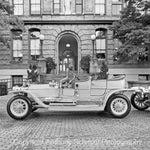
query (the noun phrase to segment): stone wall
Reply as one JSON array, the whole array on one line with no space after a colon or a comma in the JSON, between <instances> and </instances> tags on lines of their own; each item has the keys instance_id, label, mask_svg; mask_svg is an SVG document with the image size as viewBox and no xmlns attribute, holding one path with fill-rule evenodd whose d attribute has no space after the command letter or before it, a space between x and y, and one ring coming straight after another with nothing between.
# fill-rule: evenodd
<instances>
[{"instance_id":1,"label":"stone wall","mask_svg":"<svg viewBox=\"0 0 150 150\"><path fill-rule=\"evenodd\" d=\"M108 30L108 25L102 21L106 22L108 20L116 20L118 17L111 16L111 0L106 0L106 14L103 16L94 14L94 0L83 0L83 14L77 15L75 14L75 10L74 6L75 0L70 2L72 3L71 10L71 14L67 15L65 14L64 5L64 0L61 0L61 14L57 15L53 15L53 7L52 0L41 0L41 15L31 16L30 13L30 0L25 0L24 3L24 16L20 16L25 22L28 21L28 24L25 23L26 32L23 33L23 59L22 63L17 63L13 61L12 60L12 47L8 48L4 47L0 45L1 49L0 54L0 68L27 68L28 64L31 62L30 59L29 43L28 36L28 30L31 28L38 28L42 31L40 32L45 35L45 39L43 45L44 56L46 57L50 56L55 58L56 60L58 39L59 35L66 31L71 32L77 35L79 39L80 44L79 46L81 54L80 58L81 57L92 53L92 45L90 36L95 33L95 29L100 27L107 28ZM109 60L112 56L112 53L113 43L111 39L111 33L109 30L108 35L109 35L107 44L108 56ZM75 22L76 20L81 21L81 25L80 23L76 24L68 24L67 21L71 20ZM55 22L60 21L60 24L49 24L48 21L57 21ZM100 20L100 24L92 24L96 20ZM10 36L10 32L8 31L3 31L9 36ZM35 24L31 22L36 21L41 23L37 24ZM88 25L87 21L92 21ZM66 24L65 23L61 23L61 21L64 22L66 21ZM12 5L12 0L9 0L11 3ZM44 21L47 21L47 23L44 23Z\"/></svg>"},{"instance_id":2,"label":"stone wall","mask_svg":"<svg viewBox=\"0 0 150 150\"><path fill-rule=\"evenodd\" d=\"M56 61L57 55L57 47L59 40L58 38L60 34L66 33L75 34L79 39L79 41L77 41L81 44L79 46L80 50L78 50L82 53L80 53L81 57L90 54L88 55L92 55L92 46L91 35L94 34L95 34L95 29L98 28L104 28L108 29L108 26L109 25L74 25L76 24L70 25L64 25L60 24L62 25L31 25L27 26L28 31L31 28L38 28L40 29L42 34L44 34L45 38L43 42L43 53L44 57L50 57L48 56L55 58ZM113 48L112 36L111 32L108 30L108 36L107 49L108 51L112 51ZM108 59L111 59L112 62L112 52L108 52ZM27 53L28 49L24 50L27 51L24 53Z\"/></svg>"},{"instance_id":3,"label":"stone wall","mask_svg":"<svg viewBox=\"0 0 150 150\"><path fill-rule=\"evenodd\" d=\"M53 7L52 0L41 0L41 15L30 15L30 0L24 0L24 16L20 16L24 21L26 30L23 34L23 61L20 63L12 61L12 47L7 48L0 44L0 69L13 69L13 73L15 73L14 69L22 69L27 70L29 63L35 63L30 60L29 39L28 29L33 28L39 28L42 34L44 34L45 38L43 42L43 53L44 57L53 57L57 63L58 55L58 44L61 37L64 33L69 33L75 35L77 38L79 46L78 47L80 53L78 53L78 64L80 61L81 57L87 55L87 54L92 55L92 46L91 35L95 33L95 29L100 28L104 28L108 29L107 36L107 49L106 53L109 66L114 69L116 68L128 68L123 66L118 65L114 65L113 58L114 48L114 42L112 36L113 32L109 30L109 26L113 21L118 20L118 16L112 16L112 11L111 7L112 3L111 0L106 0L106 15L98 15L94 14L94 0L83 0L83 14L77 15L75 13L75 8L71 7L72 13L70 14L65 14L63 6L65 0L61 0L61 13L58 15L53 14ZM10 35L10 31L4 31L4 34ZM140 67L135 65L133 67L135 68ZM72 0L73 4L76 0ZM120 73L118 69L116 73ZM146 66L145 69L148 67L150 66ZM127 67L132 67L131 65ZM13 0L8 0L11 1Z\"/></svg>"},{"instance_id":4,"label":"stone wall","mask_svg":"<svg viewBox=\"0 0 150 150\"><path fill-rule=\"evenodd\" d=\"M27 25L25 26L26 30L23 34L23 60L21 63L13 62L12 59L12 47L8 48L5 47L1 48L0 54L0 68L3 68L3 64L7 65L8 68L12 68L13 66L20 67L21 68L26 66L26 69L29 63L33 63L30 60L29 40L28 37L29 37L28 33L29 29L34 28L38 28L45 37L44 41L43 42L43 53L44 57L53 57L57 63L57 55L59 40L59 36L64 33L69 33L74 34L78 37L79 41L78 40L79 48L79 62L81 58L81 57L87 55L92 55L92 47L91 34L95 34L95 30L98 28L104 28L108 29L107 40L107 48L106 46L107 51L106 53L109 64L113 64L113 60L112 59L114 47L113 44L112 33L109 29L109 25L103 24L62 24L58 25L54 24L43 24L41 25Z\"/></svg>"}]
</instances>

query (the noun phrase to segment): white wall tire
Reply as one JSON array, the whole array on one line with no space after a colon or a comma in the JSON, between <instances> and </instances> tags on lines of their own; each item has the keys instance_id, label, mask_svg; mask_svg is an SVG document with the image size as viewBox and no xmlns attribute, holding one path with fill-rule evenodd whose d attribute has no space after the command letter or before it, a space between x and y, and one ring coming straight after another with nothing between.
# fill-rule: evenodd
<instances>
[{"instance_id":1,"label":"white wall tire","mask_svg":"<svg viewBox=\"0 0 150 150\"><path fill-rule=\"evenodd\" d=\"M10 117L14 118L12 119L20 120L24 119L31 113L32 109L30 100L26 97L18 95L13 97L8 101L7 106L7 111Z\"/></svg>"},{"instance_id":2,"label":"white wall tire","mask_svg":"<svg viewBox=\"0 0 150 150\"><path fill-rule=\"evenodd\" d=\"M128 97L124 96L126 95L121 95L121 94L119 95L115 95L109 98L108 103L107 101L107 106L106 106L109 113L113 116L117 118L123 118L127 116L131 110L131 103L129 101Z\"/></svg>"}]
</instances>

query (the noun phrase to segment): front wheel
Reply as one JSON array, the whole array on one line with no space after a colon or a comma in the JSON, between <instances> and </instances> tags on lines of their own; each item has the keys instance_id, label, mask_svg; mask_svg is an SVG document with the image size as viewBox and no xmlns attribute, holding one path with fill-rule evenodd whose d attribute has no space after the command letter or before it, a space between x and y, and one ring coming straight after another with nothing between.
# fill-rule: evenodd
<instances>
[{"instance_id":1,"label":"front wheel","mask_svg":"<svg viewBox=\"0 0 150 150\"><path fill-rule=\"evenodd\" d=\"M16 120L21 120L25 118L30 114L32 110L32 106L30 100L26 97L19 95L13 97L8 101L7 106L7 111L10 117L11 117Z\"/></svg>"},{"instance_id":2,"label":"front wheel","mask_svg":"<svg viewBox=\"0 0 150 150\"><path fill-rule=\"evenodd\" d=\"M141 93L137 93L139 92L132 94L131 97L131 103L133 107L141 111L143 111L147 109L148 109L148 105L147 107L144 103L144 98L141 97Z\"/></svg>"},{"instance_id":3,"label":"front wheel","mask_svg":"<svg viewBox=\"0 0 150 150\"><path fill-rule=\"evenodd\" d=\"M113 116L117 118L123 118L127 116L131 110L131 105L129 101L128 97L127 97L124 95L115 95L111 97L110 97L107 103L107 111Z\"/></svg>"}]
</instances>

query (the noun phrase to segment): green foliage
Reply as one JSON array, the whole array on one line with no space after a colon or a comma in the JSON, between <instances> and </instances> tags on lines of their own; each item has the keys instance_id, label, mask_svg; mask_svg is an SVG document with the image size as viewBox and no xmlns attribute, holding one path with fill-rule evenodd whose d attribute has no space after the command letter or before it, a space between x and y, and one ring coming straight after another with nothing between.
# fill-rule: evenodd
<instances>
[{"instance_id":1,"label":"green foliage","mask_svg":"<svg viewBox=\"0 0 150 150\"><path fill-rule=\"evenodd\" d=\"M54 58L49 57L47 58L46 59L46 63L47 73L50 74L53 69L56 69L56 64L53 59Z\"/></svg>"},{"instance_id":2,"label":"green foliage","mask_svg":"<svg viewBox=\"0 0 150 150\"><path fill-rule=\"evenodd\" d=\"M118 60L118 62L130 61L135 62L147 61L149 53L150 43L150 13L146 13L147 11L150 7L150 2L147 2L143 0L127 0L127 7L122 10L120 20L113 23L113 25L109 28L113 31L114 35L113 37L121 41L122 45L114 55L114 58ZM141 58L141 54L143 59L141 59L139 61L139 57ZM145 60L144 58L145 55Z\"/></svg>"},{"instance_id":3,"label":"green foliage","mask_svg":"<svg viewBox=\"0 0 150 150\"><path fill-rule=\"evenodd\" d=\"M10 3L6 0L0 0L0 42L1 42L5 45L9 47L10 36L5 33L6 31L10 31L12 28L15 29L20 29L24 31L24 25L22 21L16 16L13 15L13 6L9 4Z\"/></svg>"},{"instance_id":4,"label":"green foliage","mask_svg":"<svg viewBox=\"0 0 150 150\"><path fill-rule=\"evenodd\" d=\"M81 63L81 68L88 73L89 73L90 65L90 55L85 55L87 56L83 56L81 59L80 65Z\"/></svg>"}]
</instances>

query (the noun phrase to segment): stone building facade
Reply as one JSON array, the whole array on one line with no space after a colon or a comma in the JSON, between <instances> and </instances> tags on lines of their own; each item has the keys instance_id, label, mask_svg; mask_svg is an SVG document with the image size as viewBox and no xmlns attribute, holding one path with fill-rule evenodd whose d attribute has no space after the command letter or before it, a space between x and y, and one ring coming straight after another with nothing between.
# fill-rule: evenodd
<instances>
[{"instance_id":1,"label":"stone building facade","mask_svg":"<svg viewBox=\"0 0 150 150\"><path fill-rule=\"evenodd\" d=\"M119 13L121 9L126 5L122 0L9 0L14 6L14 14L19 16L24 22L25 26L25 32L20 31L20 29L16 30L12 30L7 34L10 34L12 38L11 46L10 48L2 47L0 51L0 79L9 78L22 78L27 77L27 69L29 66L29 64L36 64L40 55L41 45L39 38L41 34L44 35L44 39L42 43L43 56L44 58L51 57L53 58L57 65L55 72L57 74L65 71L67 63L71 64L76 72L82 73L82 70L80 66L80 62L82 57L88 55L92 56L93 52L93 44L91 39L91 35L96 35L96 39L94 41L94 51L97 58L101 60L105 59L108 63L109 67L109 74L126 74L128 80L139 80L139 78L146 80L149 78L150 70L148 70L149 64L141 65L116 65L113 60L113 53L115 52L115 48L119 47L119 42L113 38L113 34L109 27L114 21L119 19Z\"/></svg>"}]
</instances>

